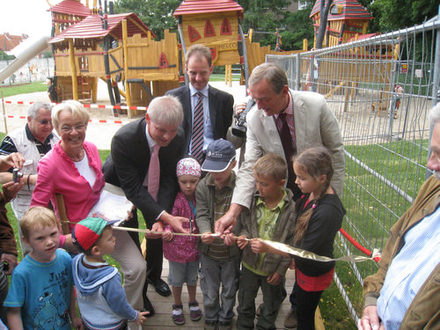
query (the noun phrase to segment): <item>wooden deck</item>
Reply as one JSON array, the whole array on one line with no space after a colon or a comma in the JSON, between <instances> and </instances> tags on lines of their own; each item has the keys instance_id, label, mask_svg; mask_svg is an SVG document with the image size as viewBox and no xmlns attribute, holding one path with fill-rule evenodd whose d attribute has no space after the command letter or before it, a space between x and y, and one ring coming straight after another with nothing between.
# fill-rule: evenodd
<instances>
[{"instance_id":1,"label":"wooden deck","mask_svg":"<svg viewBox=\"0 0 440 330\"><path fill-rule=\"evenodd\" d=\"M173 300L172 296L167 297L163 297L157 294L152 286L149 286L148 291L148 296L154 306L156 313L153 317L147 319L142 329L171 329L192 330L203 329L204 323L204 318L197 322L192 322L189 317L188 300L188 295L185 287L183 290L182 298L186 323L181 326L176 326L172 321L171 316ZM284 320L290 309L290 304L287 297L284 301L278 315L276 323L277 329L284 329ZM294 271L288 270L286 282L286 289L289 295L290 294L294 281ZM317 330L325 329L318 308L315 318L315 324ZM168 262L164 258L164 265L162 277L167 282L168 270ZM197 299L203 311L203 299L200 287L198 285L197 294ZM262 302L262 294L260 290L256 300L256 305ZM235 330L235 323L237 315L236 311L237 303L234 309L236 315L233 320L233 327Z\"/></svg>"}]
</instances>

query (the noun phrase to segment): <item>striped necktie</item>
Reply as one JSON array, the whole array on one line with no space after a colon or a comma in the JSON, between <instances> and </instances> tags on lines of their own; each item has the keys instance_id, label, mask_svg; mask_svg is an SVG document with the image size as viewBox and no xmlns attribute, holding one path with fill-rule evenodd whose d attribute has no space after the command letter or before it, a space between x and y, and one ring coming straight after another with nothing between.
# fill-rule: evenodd
<instances>
[{"instance_id":1,"label":"striped necktie","mask_svg":"<svg viewBox=\"0 0 440 330\"><path fill-rule=\"evenodd\" d=\"M193 123L191 139L191 155L201 163L202 163L203 159L204 130L204 122L203 95L201 92L197 92L198 99L193 114Z\"/></svg>"}]
</instances>

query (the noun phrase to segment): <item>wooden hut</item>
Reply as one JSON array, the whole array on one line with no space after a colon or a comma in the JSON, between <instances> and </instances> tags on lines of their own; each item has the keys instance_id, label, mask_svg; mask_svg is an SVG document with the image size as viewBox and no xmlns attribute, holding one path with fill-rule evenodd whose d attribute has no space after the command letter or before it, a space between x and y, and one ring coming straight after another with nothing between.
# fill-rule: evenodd
<instances>
[{"instance_id":1,"label":"wooden hut","mask_svg":"<svg viewBox=\"0 0 440 330\"><path fill-rule=\"evenodd\" d=\"M333 0L333 3L331 4L328 16L328 22L326 30L326 33L323 44L324 47L329 47L344 43L358 35L366 34L369 20L373 18L369 12L356 0ZM314 45L316 44L316 39L320 24L320 14L321 0L317 0L311 12L310 17L313 21L315 34ZM322 0L327 1L331 0Z\"/></svg>"},{"instance_id":2,"label":"wooden hut","mask_svg":"<svg viewBox=\"0 0 440 330\"><path fill-rule=\"evenodd\" d=\"M92 14L92 11L88 7L83 5L79 0L63 0L63 1L51 7L49 10L52 14L52 36L56 36L70 26L75 24L81 21L88 16Z\"/></svg>"},{"instance_id":3,"label":"wooden hut","mask_svg":"<svg viewBox=\"0 0 440 330\"><path fill-rule=\"evenodd\" d=\"M239 18L243 16L243 8L233 0L184 0L173 14L179 20L179 30L182 46L184 51L193 44L203 44L211 49L214 65L220 66L240 63L240 55L238 50L239 32Z\"/></svg>"},{"instance_id":4,"label":"wooden hut","mask_svg":"<svg viewBox=\"0 0 440 330\"><path fill-rule=\"evenodd\" d=\"M127 105L147 105L152 97L163 94L165 90L178 85L179 79L179 69L177 35L165 31L165 40L159 41L153 41L154 35L136 14L132 13L111 15L91 15L80 22L70 27L49 41L54 45L55 51L56 75L71 80L65 83L61 92L61 99L71 98L76 99L90 99L96 101L97 78L106 80L111 103L116 104L121 103L119 93L126 97ZM125 81L125 93L119 90L116 84L121 81ZM72 85L71 91L67 88Z\"/></svg>"}]
</instances>

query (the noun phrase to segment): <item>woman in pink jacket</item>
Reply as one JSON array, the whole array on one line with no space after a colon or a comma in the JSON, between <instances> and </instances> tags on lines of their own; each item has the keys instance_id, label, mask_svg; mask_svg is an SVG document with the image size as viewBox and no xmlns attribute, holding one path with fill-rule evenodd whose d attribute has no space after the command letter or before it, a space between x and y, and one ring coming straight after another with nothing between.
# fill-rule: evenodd
<instances>
[{"instance_id":1,"label":"woman in pink jacket","mask_svg":"<svg viewBox=\"0 0 440 330\"><path fill-rule=\"evenodd\" d=\"M78 101L67 101L53 107L52 118L53 124L61 139L45 157L39 162L37 183L32 197L31 206L41 206L48 207L50 201L58 217L60 211L56 209L55 194L63 194L67 218L72 222L69 229L72 229L75 223L80 221L86 217L93 206L99 199L100 194L104 186L104 181L101 169L101 160L96 146L89 142L84 141L89 117L88 113ZM70 235L66 236L62 235L60 242L61 248L66 242L69 249L71 240Z\"/></svg>"}]
</instances>

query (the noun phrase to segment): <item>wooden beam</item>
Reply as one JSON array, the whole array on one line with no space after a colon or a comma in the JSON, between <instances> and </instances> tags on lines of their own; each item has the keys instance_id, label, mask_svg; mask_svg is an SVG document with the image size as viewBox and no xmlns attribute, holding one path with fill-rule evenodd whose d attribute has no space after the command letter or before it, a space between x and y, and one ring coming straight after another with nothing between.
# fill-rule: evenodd
<instances>
[{"instance_id":1,"label":"wooden beam","mask_svg":"<svg viewBox=\"0 0 440 330\"><path fill-rule=\"evenodd\" d=\"M128 81L128 49L127 45L128 37L127 20L125 19L123 20L122 21L122 36L123 46L124 64L125 82L126 96L125 96L127 104L129 107L132 105L131 102L131 98L130 87ZM127 114L130 119L132 116L130 107L127 111Z\"/></svg>"},{"instance_id":2,"label":"wooden beam","mask_svg":"<svg viewBox=\"0 0 440 330\"><path fill-rule=\"evenodd\" d=\"M73 39L68 39L69 47L69 56L71 69L72 79L72 87L73 99L75 100L79 100L78 93L77 76L76 69L74 53Z\"/></svg>"}]
</instances>

